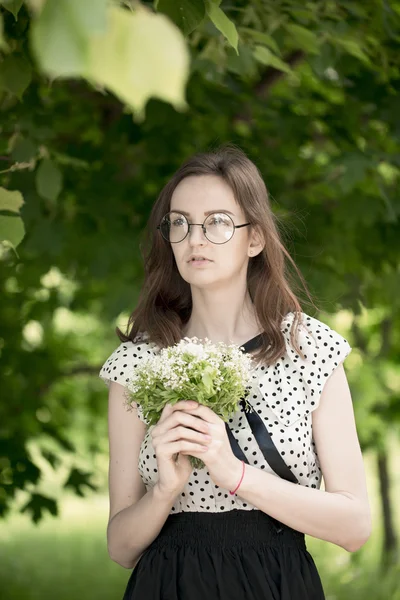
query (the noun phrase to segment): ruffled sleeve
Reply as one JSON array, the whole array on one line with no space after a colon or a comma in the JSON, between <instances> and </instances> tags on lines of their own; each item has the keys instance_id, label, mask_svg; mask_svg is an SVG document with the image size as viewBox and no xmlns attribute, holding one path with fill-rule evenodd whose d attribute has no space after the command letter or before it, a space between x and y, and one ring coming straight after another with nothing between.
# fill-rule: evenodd
<instances>
[{"instance_id":1,"label":"ruffled sleeve","mask_svg":"<svg viewBox=\"0 0 400 600\"><path fill-rule=\"evenodd\" d=\"M283 425L289 426L302 417L307 415L318 407L325 383L337 366L348 356L352 349L347 340L336 331L317 319L302 312L297 340L299 347L306 356L303 360L290 343L290 332L295 315L291 312L283 319L281 328L284 336L286 351L284 355L273 364L266 367L263 375L259 380L259 387L262 395L269 407Z\"/></svg>"},{"instance_id":2,"label":"ruffled sleeve","mask_svg":"<svg viewBox=\"0 0 400 600\"><path fill-rule=\"evenodd\" d=\"M134 342L130 341L121 343L107 359L101 368L98 376L103 380L107 387L114 381L126 387L130 380L130 375L136 366L146 357L154 352L152 349L153 344L146 341L146 336L142 335L135 338ZM147 420L145 419L140 405L133 404L137 411L138 416L144 423L148 424Z\"/></svg>"}]
</instances>

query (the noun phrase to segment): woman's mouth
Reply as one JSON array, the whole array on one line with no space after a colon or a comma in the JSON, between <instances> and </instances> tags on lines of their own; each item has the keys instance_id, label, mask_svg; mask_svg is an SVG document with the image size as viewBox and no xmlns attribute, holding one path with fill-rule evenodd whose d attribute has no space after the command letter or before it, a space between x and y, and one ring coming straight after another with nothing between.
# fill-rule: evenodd
<instances>
[{"instance_id":1,"label":"woman's mouth","mask_svg":"<svg viewBox=\"0 0 400 600\"><path fill-rule=\"evenodd\" d=\"M190 265L195 266L204 266L213 262L207 259L196 259L194 260L190 260L189 263Z\"/></svg>"}]
</instances>

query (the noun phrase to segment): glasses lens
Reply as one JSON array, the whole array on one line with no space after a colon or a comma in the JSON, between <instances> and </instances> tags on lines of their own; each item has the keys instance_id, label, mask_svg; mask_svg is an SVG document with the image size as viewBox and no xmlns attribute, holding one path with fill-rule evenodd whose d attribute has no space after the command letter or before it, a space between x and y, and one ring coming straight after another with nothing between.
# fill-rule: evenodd
<instances>
[{"instance_id":1,"label":"glasses lens","mask_svg":"<svg viewBox=\"0 0 400 600\"><path fill-rule=\"evenodd\" d=\"M232 236L234 231L234 225L232 220L227 214L223 213L212 213L207 219L204 224L206 231L206 236L211 242L219 244L227 242Z\"/></svg>"},{"instance_id":2,"label":"glasses lens","mask_svg":"<svg viewBox=\"0 0 400 600\"><path fill-rule=\"evenodd\" d=\"M183 240L186 235L188 231L188 223L184 215L176 212L171 212L163 217L160 225L160 229L161 233L166 240L170 242L175 243Z\"/></svg>"}]
</instances>

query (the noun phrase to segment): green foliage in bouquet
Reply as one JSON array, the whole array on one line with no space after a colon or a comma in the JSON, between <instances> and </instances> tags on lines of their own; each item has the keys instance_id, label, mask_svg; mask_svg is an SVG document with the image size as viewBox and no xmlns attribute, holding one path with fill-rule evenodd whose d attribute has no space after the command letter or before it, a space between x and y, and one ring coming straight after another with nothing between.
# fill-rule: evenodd
<instances>
[{"instance_id":1,"label":"green foliage in bouquet","mask_svg":"<svg viewBox=\"0 0 400 600\"><path fill-rule=\"evenodd\" d=\"M151 355L132 371L127 385L128 393L127 403L130 407L135 406L147 422L148 428L158 423L163 409L167 403L175 404L181 400L194 400L210 408L226 422L238 410L240 399L245 399L245 408L252 409L246 399L251 378L252 356L243 352L236 344L214 343L206 338L203 342L194 336L193 338L185 338L173 346L161 349L156 355ZM196 469L205 467L203 460L190 456L191 463Z\"/></svg>"}]
</instances>

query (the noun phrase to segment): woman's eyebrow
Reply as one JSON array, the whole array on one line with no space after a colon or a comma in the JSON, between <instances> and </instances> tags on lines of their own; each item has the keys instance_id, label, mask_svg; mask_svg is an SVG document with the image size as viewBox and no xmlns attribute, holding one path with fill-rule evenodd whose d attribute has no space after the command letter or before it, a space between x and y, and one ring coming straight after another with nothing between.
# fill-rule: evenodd
<instances>
[{"instance_id":1,"label":"woman's eyebrow","mask_svg":"<svg viewBox=\"0 0 400 600\"><path fill-rule=\"evenodd\" d=\"M235 216L234 213L233 213L226 209L215 209L208 211L204 212L204 215L208 215L214 212L222 212ZM179 212L179 213L184 215L185 216L190 216L190 213L187 212L179 209L174 209L170 211L173 212Z\"/></svg>"}]
</instances>

